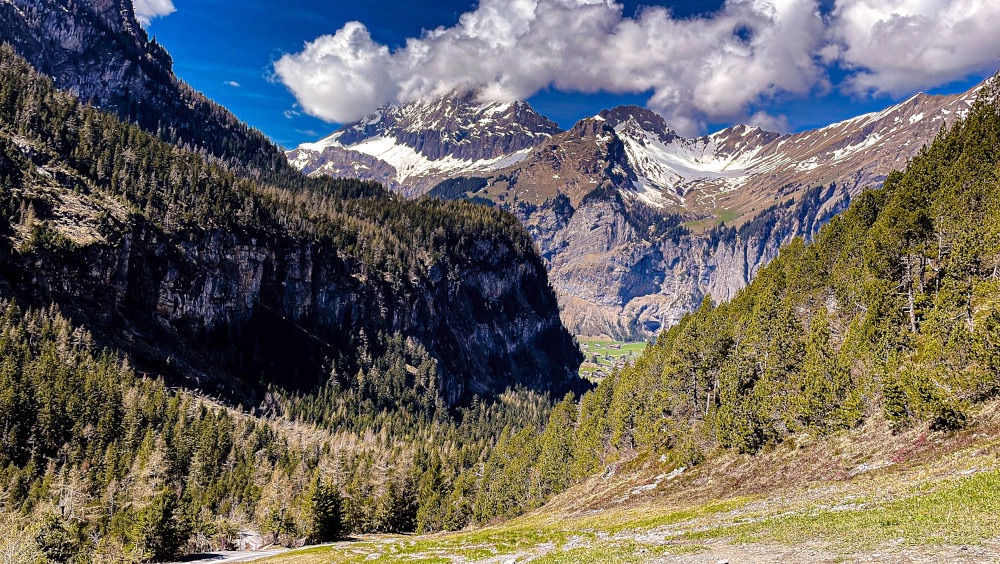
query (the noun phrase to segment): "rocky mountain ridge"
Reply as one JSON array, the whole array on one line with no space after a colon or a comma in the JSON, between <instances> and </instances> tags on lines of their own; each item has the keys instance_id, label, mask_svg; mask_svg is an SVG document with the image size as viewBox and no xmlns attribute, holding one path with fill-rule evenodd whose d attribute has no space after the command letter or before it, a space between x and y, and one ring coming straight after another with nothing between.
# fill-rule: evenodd
<instances>
[{"instance_id":1,"label":"rocky mountain ridge","mask_svg":"<svg viewBox=\"0 0 1000 564\"><path fill-rule=\"evenodd\" d=\"M0 0L0 41L7 42L38 71L52 78L57 87L71 92L79 98L155 134L165 141L187 147L208 157L220 160L230 167L257 174L287 168L280 150L262 133L245 125L228 111L193 89L173 74L172 59L162 46L150 39L137 20L131 0Z\"/></svg>"},{"instance_id":2,"label":"rocky mountain ridge","mask_svg":"<svg viewBox=\"0 0 1000 564\"><path fill-rule=\"evenodd\" d=\"M398 189L409 195L422 194L434 179L443 182L429 192L444 198L464 197L487 201L518 214L539 246L560 299L564 323L577 334L646 339L697 306L707 294L724 301L742 288L782 245L799 235L807 238L865 188L880 186L890 171L901 168L942 129L969 109L979 88L947 97L919 94L892 107L815 130L784 135L740 124L696 139L685 139L670 129L661 116L638 106L613 108L579 122L566 132L548 134L531 148L490 162L462 161L462 166L425 168L426 174ZM313 173L370 178L369 170L388 170L391 178L392 166L379 169L366 159L325 167L313 152L289 152L293 165ZM384 112L361 122L377 124Z\"/></svg>"}]
</instances>

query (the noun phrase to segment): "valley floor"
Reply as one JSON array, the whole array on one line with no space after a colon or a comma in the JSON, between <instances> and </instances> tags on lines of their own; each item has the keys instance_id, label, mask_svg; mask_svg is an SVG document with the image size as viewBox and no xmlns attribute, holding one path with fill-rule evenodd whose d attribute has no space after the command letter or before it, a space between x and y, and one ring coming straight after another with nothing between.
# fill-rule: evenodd
<instances>
[{"instance_id":1,"label":"valley floor","mask_svg":"<svg viewBox=\"0 0 1000 564\"><path fill-rule=\"evenodd\" d=\"M860 430L824 439L802 435L755 457L718 452L705 463L691 470L663 468L655 461L640 459L608 468L604 475L574 488L527 516L488 528L451 534L367 537L348 542L290 552L262 562L274 564L304 564L366 562L598 563L665 562L690 563L853 562L929 563L934 562L1000 562L1000 404L993 403L980 410L973 425L961 432L947 434L915 429L895 434L883 423L873 423Z\"/></svg>"}]
</instances>

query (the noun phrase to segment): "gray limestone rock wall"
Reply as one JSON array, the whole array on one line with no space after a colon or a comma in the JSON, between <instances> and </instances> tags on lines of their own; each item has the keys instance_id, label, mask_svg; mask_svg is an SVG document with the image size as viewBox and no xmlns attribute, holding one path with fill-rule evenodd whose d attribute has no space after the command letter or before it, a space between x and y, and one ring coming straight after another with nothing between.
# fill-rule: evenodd
<instances>
[{"instance_id":1,"label":"gray limestone rock wall","mask_svg":"<svg viewBox=\"0 0 1000 564\"><path fill-rule=\"evenodd\" d=\"M332 361L348 359L341 369L358 371L349 359L378 355L377 336L401 335L428 352L438 365L438 390L446 404L466 403L474 395L495 395L513 385L561 394L583 385L575 373L581 355L559 320L555 298L540 260L520 255L508 241L479 239L473 252L463 257L445 255L422 274L414 272L399 279L363 269L356 261L319 242L272 235L265 238L217 231L170 235L140 222L111 243L90 245L70 253L21 255L6 249L7 264L0 285L10 285L16 294L40 306L55 303L111 346L131 352L141 367L179 380L181 384L251 401L256 390L268 383L305 391L324 381Z\"/></svg>"},{"instance_id":2,"label":"gray limestone rock wall","mask_svg":"<svg viewBox=\"0 0 1000 564\"><path fill-rule=\"evenodd\" d=\"M718 301L729 300L778 254L780 248L796 237L810 237L823 225L848 205L850 199L847 190L831 187L809 191L798 203L768 210L738 229L718 228L706 234L694 235L686 232L678 237L655 237L641 225L631 224L621 198L590 198L574 209L549 203L522 217L548 264L552 282L559 296L563 321L572 333L584 335L605 335L619 339L649 339L662 329L672 326L709 296Z\"/></svg>"}]
</instances>

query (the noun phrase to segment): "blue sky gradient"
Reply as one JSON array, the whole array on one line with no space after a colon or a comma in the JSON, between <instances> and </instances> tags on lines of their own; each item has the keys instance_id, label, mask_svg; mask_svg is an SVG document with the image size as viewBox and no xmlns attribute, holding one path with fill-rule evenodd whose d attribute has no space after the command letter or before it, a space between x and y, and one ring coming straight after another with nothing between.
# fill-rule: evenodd
<instances>
[{"instance_id":1,"label":"blue sky gradient","mask_svg":"<svg viewBox=\"0 0 1000 564\"><path fill-rule=\"evenodd\" d=\"M304 44L322 35L334 33L349 21L360 21L368 28L374 40L395 50L405 44L407 38L420 37L422 30L455 25L462 13L475 9L475 2L451 0L428 2L377 2L249 0L238 3L218 0L174 0L175 13L152 21L146 30L173 55L176 75L235 113L238 117L266 133L278 144L290 148L303 142L314 141L332 132L337 126L298 112L295 98L273 74L273 63L284 54L301 51ZM891 97L848 96L836 88L826 93L814 93L808 97L776 97L759 109L786 117L793 132L817 127L870 111L881 109L912 93ZM585 95L546 90L527 100L540 112L567 128L580 119L619 104L644 104L650 93ZM720 0L696 0L683 2L623 2L626 16L632 15L641 4L671 7L676 18L714 13L722 6ZM932 90L939 93L964 91L983 79L986 74L980 73ZM837 85L839 68L830 67L832 82ZM710 130L721 129L731 123L710 123ZM823 10L830 10L833 0L824 0Z\"/></svg>"}]
</instances>

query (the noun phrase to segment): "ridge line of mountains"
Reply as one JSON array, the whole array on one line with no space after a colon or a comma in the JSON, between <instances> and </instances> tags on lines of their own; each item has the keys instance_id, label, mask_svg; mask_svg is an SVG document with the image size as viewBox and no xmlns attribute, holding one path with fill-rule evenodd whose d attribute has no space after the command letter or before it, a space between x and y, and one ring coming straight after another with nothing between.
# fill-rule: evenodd
<instances>
[{"instance_id":1,"label":"ridge line of mountains","mask_svg":"<svg viewBox=\"0 0 1000 564\"><path fill-rule=\"evenodd\" d=\"M981 85L965 93L943 96L919 94L891 107L814 130L786 135L740 124L693 140L679 136L657 113L635 106L618 107L582 120L565 132L524 102L506 103L481 101L474 90L457 90L438 98L385 107L315 143L306 143L286 153L291 164L309 175L373 179L410 198L426 194L447 199L469 199L511 211L525 223L544 258L559 298L564 322L573 334L647 340L697 307L707 295L728 301L795 236L810 237L864 189L881 185L891 170L900 169L942 129L967 112Z\"/></svg>"}]
</instances>

